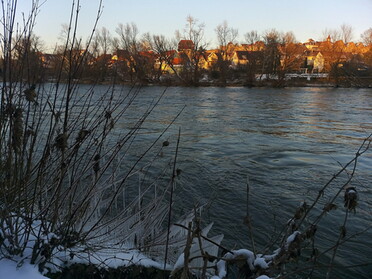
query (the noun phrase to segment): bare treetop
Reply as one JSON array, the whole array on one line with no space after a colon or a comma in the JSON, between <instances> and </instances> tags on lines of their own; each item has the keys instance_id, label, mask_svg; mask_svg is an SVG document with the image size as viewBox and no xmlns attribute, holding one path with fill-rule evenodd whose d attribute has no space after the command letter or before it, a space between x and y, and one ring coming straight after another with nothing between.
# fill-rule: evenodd
<instances>
[{"instance_id":1,"label":"bare treetop","mask_svg":"<svg viewBox=\"0 0 372 279\"><path fill-rule=\"evenodd\" d=\"M343 24L340 26L341 38L344 43L349 43L353 38L353 27L349 25L345 24Z\"/></svg>"},{"instance_id":2,"label":"bare treetop","mask_svg":"<svg viewBox=\"0 0 372 279\"><path fill-rule=\"evenodd\" d=\"M256 30L252 30L252 31L246 33L245 35L245 39L246 43L251 44L253 44L260 40L260 36L261 37Z\"/></svg>"},{"instance_id":3,"label":"bare treetop","mask_svg":"<svg viewBox=\"0 0 372 279\"><path fill-rule=\"evenodd\" d=\"M370 28L368 29L362 33L361 38L362 38L362 42L366 45L368 45L372 44L372 28Z\"/></svg>"},{"instance_id":4,"label":"bare treetop","mask_svg":"<svg viewBox=\"0 0 372 279\"><path fill-rule=\"evenodd\" d=\"M238 36L238 29L233 28L228 26L227 20L223 22L216 27L215 31L217 35L218 42L220 46L225 46L229 43L235 43L236 40Z\"/></svg>"}]
</instances>

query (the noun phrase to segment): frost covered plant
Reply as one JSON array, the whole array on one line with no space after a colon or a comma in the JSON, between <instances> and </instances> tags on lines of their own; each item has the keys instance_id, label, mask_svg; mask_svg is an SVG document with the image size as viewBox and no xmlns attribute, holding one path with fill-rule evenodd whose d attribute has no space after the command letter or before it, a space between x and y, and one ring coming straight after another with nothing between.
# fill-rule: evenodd
<instances>
[{"instance_id":1,"label":"frost covered plant","mask_svg":"<svg viewBox=\"0 0 372 279\"><path fill-rule=\"evenodd\" d=\"M214 224L212 223L202 229L201 226L201 219L195 214L194 219L191 214L188 218L184 219L182 223L179 222L175 224L173 231L183 234L182 240L183 244L177 247L183 247L183 250L173 254L179 255L177 259L173 264L173 269L171 277L176 278L191 278L189 277L206 278L211 277L214 272L214 267L217 262L217 257L219 248L224 248L220 245L224 235L220 235L212 237L208 237L208 234Z\"/></svg>"},{"instance_id":2,"label":"frost covered plant","mask_svg":"<svg viewBox=\"0 0 372 279\"><path fill-rule=\"evenodd\" d=\"M161 139L171 126L175 119L171 119L155 139L147 141L140 137L139 130L156 108L162 95L140 109L132 107L141 88L137 86L127 88L113 85L102 87L91 85L81 86L79 77L87 65L88 50L103 6L100 0L96 19L93 23L92 32L85 45L77 35L77 29L81 6L79 0L73 0L69 25L64 43L51 77L53 82L45 83L45 66L40 56L39 46L33 32L40 3L36 0L32 1L32 10L22 28L16 24L17 0L8 0L2 4L1 60L2 64L1 81L0 122L0 260L6 258L21 262L27 261L39 265L40 269L56 267L65 261L53 262L62 253L74 255L73 249L96 251L105 246L146 251L155 243L165 245L157 242L162 232L162 225L166 214L170 185L164 177L172 177L168 162L173 156L161 158L159 154L172 147L172 139L168 139L168 145L161 145ZM150 172L150 168L156 160L163 160L161 166L156 171ZM118 127L118 120L127 119L126 126Z\"/></svg>"},{"instance_id":3,"label":"frost covered plant","mask_svg":"<svg viewBox=\"0 0 372 279\"><path fill-rule=\"evenodd\" d=\"M349 187L345 190L344 199L344 204L346 208L350 210L354 210L355 211L357 204L358 195L356 190L355 187Z\"/></svg>"}]
</instances>

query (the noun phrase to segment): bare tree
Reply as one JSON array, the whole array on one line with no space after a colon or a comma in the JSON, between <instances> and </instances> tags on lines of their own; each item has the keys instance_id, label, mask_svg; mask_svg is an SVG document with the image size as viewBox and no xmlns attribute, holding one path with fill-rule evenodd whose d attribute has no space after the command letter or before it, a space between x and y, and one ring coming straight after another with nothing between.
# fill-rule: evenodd
<instances>
[{"instance_id":1,"label":"bare tree","mask_svg":"<svg viewBox=\"0 0 372 279\"><path fill-rule=\"evenodd\" d=\"M228 26L227 20L218 25L215 30L219 46L220 55L218 57L218 66L220 73L221 82L226 83L226 78L229 64L234 52L234 44L238 35L238 30Z\"/></svg>"},{"instance_id":2,"label":"bare tree","mask_svg":"<svg viewBox=\"0 0 372 279\"><path fill-rule=\"evenodd\" d=\"M117 37L113 37L111 41L112 49L114 51L118 50L120 47L120 41Z\"/></svg>"},{"instance_id":3,"label":"bare tree","mask_svg":"<svg viewBox=\"0 0 372 279\"><path fill-rule=\"evenodd\" d=\"M372 44L372 28L370 28L368 29L361 34L361 38L363 43L367 46Z\"/></svg>"},{"instance_id":4,"label":"bare tree","mask_svg":"<svg viewBox=\"0 0 372 279\"><path fill-rule=\"evenodd\" d=\"M280 65L280 54L279 47L282 42L282 35L277 30L273 29L266 31L264 35L263 34L263 38L265 45L264 53L263 70L262 72L268 75L277 74L278 69Z\"/></svg>"},{"instance_id":5,"label":"bare tree","mask_svg":"<svg viewBox=\"0 0 372 279\"><path fill-rule=\"evenodd\" d=\"M281 55L279 72L279 81L283 84L285 79L285 75L290 72L294 72L300 68L301 63L303 63L303 55L307 48L302 45L298 43L295 36L292 32L288 32L282 35L282 41L279 47L280 53Z\"/></svg>"},{"instance_id":6,"label":"bare tree","mask_svg":"<svg viewBox=\"0 0 372 279\"><path fill-rule=\"evenodd\" d=\"M150 45L145 37L149 37L149 33L144 35L140 39L138 29L135 23L128 23L124 25L120 23L115 31L120 37L113 43L121 49L117 49L117 53L122 63L123 68L125 68L129 74L131 83L135 82L146 83L152 79L154 75L154 66L156 57L155 57L154 53L150 51Z\"/></svg>"},{"instance_id":7,"label":"bare tree","mask_svg":"<svg viewBox=\"0 0 372 279\"><path fill-rule=\"evenodd\" d=\"M78 49L82 48L82 37L77 35L77 34L72 35L71 33L72 33L71 27L69 24L65 23L61 25L61 30L58 38L61 43L59 47L60 51L64 51L64 49Z\"/></svg>"},{"instance_id":8,"label":"bare tree","mask_svg":"<svg viewBox=\"0 0 372 279\"><path fill-rule=\"evenodd\" d=\"M121 47L126 50L132 54L135 54L138 50L138 38L139 32L136 24L134 23L130 23L124 24L126 25L120 23L116 29L116 33L119 35L120 47Z\"/></svg>"},{"instance_id":9,"label":"bare tree","mask_svg":"<svg viewBox=\"0 0 372 279\"><path fill-rule=\"evenodd\" d=\"M248 32L244 35L245 41L246 43L251 45L255 43L260 40L260 36L256 30L251 30L253 31Z\"/></svg>"},{"instance_id":10,"label":"bare tree","mask_svg":"<svg viewBox=\"0 0 372 279\"><path fill-rule=\"evenodd\" d=\"M352 41L353 37L353 27L349 25L345 24L342 24L340 27L341 38L345 44L346 44Z\"/></svg>"},{"instance_id":11,"label":"bare tree","mask_svg":"<svg viewBox=\"0 0 372 279\"><path fill-rule=\"evenodd\" d=\"M238 36L238 29L235 29L231 27L229 27L227 21L224 21L224 22L218 25L215 30L220 48L221 55L224 61L226 61L228 57L228 47L229 43L235 43L236 40Z\"/></svg>"},{"instance_id":12,"label":"bare tree","mask_svg":"<svg viewBox=\"0 0 372 279\"><path fill-rule=\"evenodd\" d=\"M261 40L260 42L261 36L256 30L252 30L244 34L244 40L245 44L243 45L246 51L248 51L248 55L249 57L246 65L244 66L246 75L245 80L245 84L248 86L253 86L256 81L256 74L262 73L263 67L264 48L264 44Z\"/></svg>"},{"instance_id":13,"label":"bare tree","mask_svg":"<svg viewBox=\"0 0 372 279\"><path fill-rule=\"evenodd\" d=\"M147 33L144 35L144 39L148 45L150 50L154 52L157 56L156 75L156 79L159 80L163 72L170 68L177 77L178 73L173 64L173 60L176 53L175 48L176 50L177 42L174 40L168 39L163 35L151 35Z\"/></svg>"},{"instance_id":14,"label":"bare tree","mask_svg":"<svg viewBox=\"0 0 372 279\"><path fill-rule=\"evenodd\" d=\"M193 41L195 45L201 46L203 42L204 38L205 24L203 23L199 23L199 20L189 15L186 19L187 22L184 29L184 36L185 38Z\"/></svg>"},{"instance_id":15,"label":"bare tree","mask_svg":"<svg viewBox=\"0 0 372 279\"><path fill-rule=\"evenodd\" d=\"M59 60L58 66L62 71L57 70L58 75L65 75L65 78L71 79L82 78L82 73L86 71L87 66L92 59L92 56L89 50L94 39L94 33L96 29L96 24L102 13L102 10L99 10L97 15L94 29L85 42L84 42L82 37L78 35L78 20L81 10L80 0L72 1L72 13L75 13L75 17L70 17L70 22L67 24L62 24L62 28L59 37L61 44L56 47L56 54ZM103 4L101 0L99 5Z\"/></svg>"},{"instance_id":16,"label":"bare tree","mask_svg":"<svg viewBox=\"0 0 372 279\"><path fill-rule=\"evenodd\" d=\"M204 39L204 35L205 27L204 23L199 23L198 20L191 16L186 17L186 24L183 33L176 31L176 38L188 41L188 49L184 49L182 54L184 62L182 73L182 77L183 81L190 85L194 85L198 83L200 74L199 63L200 60L205 53L207 45Z\"/></svg>"},{"instance_id":17,"label":"bare tree","mask_svg":"<svg viewBox=\"0 0 372 279\"><path fill-rule=\"evenodd\" d=\"M136 23L130 23L124 24L120 23L116 29L116 33L120 36L117 41L119 49L116 50L117 54L120 59L124 60L122 64L129 67L129 71L130 81L134 83L134 74L137 73L138 75L138 68L135 59L138 55L139 41L138 37L139 33ZM124 71L120 74L124 75Z\"/></svg>"},{"instance_id":18,"label":"bare tree","mask_svg":"<svg viewBox=\"0 0 372 279\"><path fill-rule=\"evenodd\" d=\"M13 46L11 50L11 57L12 57L10 65L13 76L11 79L13 81L27 80L34 84L43 80L44 79L44 75L42 59L41 55L43 47L43 44L39 37L33 34L28 35L30 36L25 36L19 35L14 38L13 42Z\"/></svg>"},{"instance_id":19,"label":"bare tree","mask_svg":"<svg viewBox=\"0 0 372 279\"><path fill-rule=\"evenodd\" d=\"M94 80L104 81L108 73L108 70L111 59L111 54L108 53L111 49L112 41L112 37L108 29L104 27L97 30L91 44L92 53L95 58L95 60L92 66L90 75L94 76Z\"/></svg>"},{"instance_id":20,"label":"bare tree","mask_svg":"<svg viewBox=\"0 0 372 279\"><path fill-rule=\"evenodd\" d=\"M100 50L100 54L106 54L109 52L111 45L112 41L112 37L110 32L107 28L103 27L101 29L97 30L96 35L96 39L98 43Z\"/></svg>"},{"instance_id":21,"label":"bare tree","mask_svg":"<svg viewBox=\"0 0 372 279\"><path fill-rule=\"evenodd\" d=\"M282 35L282 41L284 44L297 43L296 37L295 36L293 32L291 31L287 32Z\"/></svg>"},{"instance_id":22,"label":"bare tree","mask_svg":"<svg viewBox=\"0 0 372 279\"><path fill-rule=\"evenodd\" d=\"M325 41L330 40L330 42L334 42L340 40L342 38L341 35L340 31L336 29L331 29L325 28L327 29L323 30L322 37L322 41Z\"/></svg>"}]
</instances>

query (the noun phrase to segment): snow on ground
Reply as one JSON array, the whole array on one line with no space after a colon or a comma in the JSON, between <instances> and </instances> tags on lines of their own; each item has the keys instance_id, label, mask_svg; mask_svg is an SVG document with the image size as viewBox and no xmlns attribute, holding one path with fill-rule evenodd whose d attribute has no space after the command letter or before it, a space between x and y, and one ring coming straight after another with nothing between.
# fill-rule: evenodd
<instances>
[{"instance_id":1,"label":"snow on ground","mask_svg":"<svg viewBox=\"0 0 372 279\"><path fill-rule=\"evenodd\" d=\"M139 265L145 267L154 267L159 269L163 268L163 264L150 259L146 256L137 250L131 249L121 249L112 244L111 248L102 249L95 251L89 252L89 253L85 251L84 247L81 247L81 249L70 249L66 251L61 251L56 254L53 259L53 263L57 266L63 266L67 261L68 265L76 263L85 264L93 264L97 266L116 268L123 266ZM72 258L71 255L75 255Z\"/></svg>"},{"instance_id":2,"label":"snow on ground","mask_svg":"<svg viewBox=\"0 0 372 279\"><path fill-rule=\"evenodd\" d=\"M98 266L103 266L117 268L121 266L140 265L146 267L153 267L161 269L163 265L150 259L139 252L135 250L127 252L119 252L113 249L107 249L105 250L98 251L89 254L75 250L76 255L71 261L70 257L70 253L65 253L59 252L54 259L53 263L61 264L62 267L64 262L68 262L68 264L80 263L85 264L94 264ZM44 279L48 278L39 273L38 266L34 266L28 263L29 259L25 259L25 262L19 263L6 259L0 259L0 279Z\"/></svg>"},{"instance_id":3,"label":"snow on ground","mask_svg":"<svg viewBox=\"0 0 372 279\"><path fill-rule=\"evenodd\" d=\"M51 263L48 262L45 267L52 272L58 272L62 268L76 263L87 264L94 264L98 267L106 267L117 268L121 266L139 265L146 267L153 267L161 269L164 265L149 258L139 251L134 249L127 249L118 245L106 243L109 248L103 249L88 249L84 246L66 249L61 246L54 247ZM42 255L36 260L36 266L30 264L33 248L37 239L41 240L46 246L52 239L58 237L52 233L44 234L42 228L41 221L35 220L31 226L32 232L28 237L27 242L21 256L7 255L6 249L0 250L0 254L12 257L12 260L4 258L0 258L0 279L35 279L48 278L39 273L38 264L43 261ZM18 224L18 232L17 236L20 243L25 240L25 222L23 218L13 217L11 224ZM2 223L3 231L9 236L13 235L12 232L17 231L15 228L8 228L6 222ZM3 237L0 231L0 238L5 239L4 246L10 246L9 237Z\"/></svg>"},{"instance_id":4,"label":"snow on ground","mask_svg":"<svg viewBox=\"0 0 372 279\"><path fill-rule=\"evenodd\" d=\"M0 279L46 279L48 278L42 275L38 272L38 267L36 266L31 265L27 263L23 263L22 267L17 268L17 263L13 261L5 259L1 259L3 260L0 260Z\"/></svg>"}]
</instances>

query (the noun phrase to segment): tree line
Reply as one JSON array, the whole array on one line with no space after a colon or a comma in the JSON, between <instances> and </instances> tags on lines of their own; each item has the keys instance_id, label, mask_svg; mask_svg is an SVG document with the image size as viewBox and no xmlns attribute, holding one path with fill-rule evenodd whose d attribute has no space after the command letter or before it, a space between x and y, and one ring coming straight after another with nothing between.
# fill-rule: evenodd
<instances>
[{"instance_id":1,"label":"tree line","mask_svg":"<svg viewBox=\"0 0 372 279\"><path fill-rule=\"evenodd\" d=\"M56 78L55 74L73 73L72 78L95 82L117 81L146 83L151 82L172 82L195 86L204 81L225 85L237 80L246 85L256 85L258 80L272 80L276 86L284 86L289 73L314 72L328 73L330 78L337 84L345 81L353 85L360 83L361 78L371 76L372 56L372 27L365 31L361 36L361 42L353 43L353 27L344 24L336 30L324 29L322 38L319 42L311 41L304 43L298 42L293 32L280 32L275 29L267 30L261 34L254 30L247 32L242 43L238 44L238 29L231 27L225 20L214 29L219 47L211 49L205 37L205 25L195 18L188 15L184 29L176 31L173 38L148 33L140 34L136 23L118 24L114 35L105 27L96 30L88 41L78 37L69 38L68 26L63 26L59 38L65 45L57 45L52 53L48 54L43 51L43 44L40 38L33 34L28 37L20 37L14 39L11 62L6 65L12 69L0 69L11 75L10 79L27 79L35 83Z\"/></svg>"}]
</instances>

